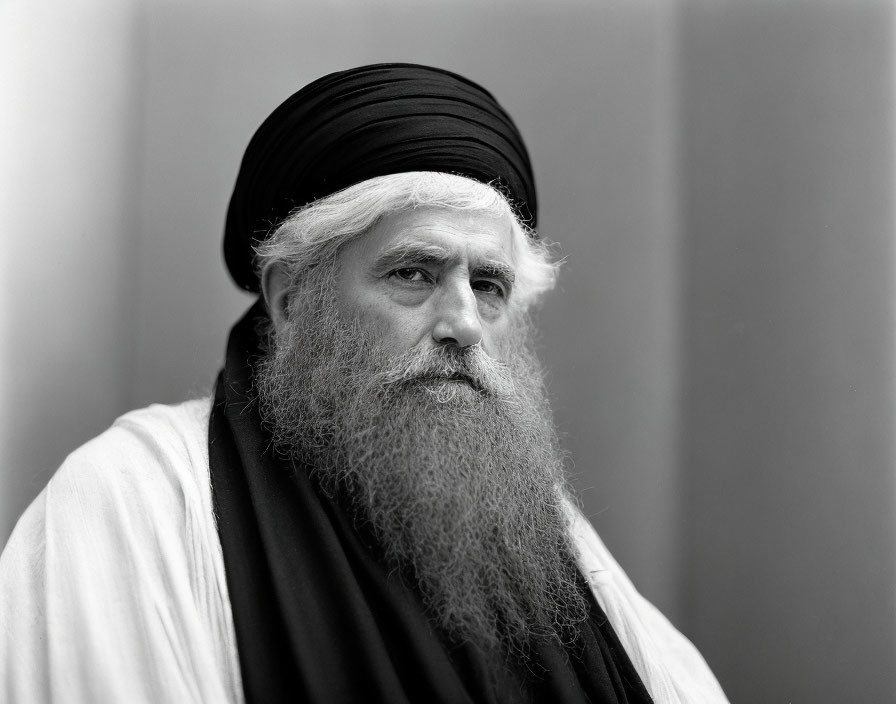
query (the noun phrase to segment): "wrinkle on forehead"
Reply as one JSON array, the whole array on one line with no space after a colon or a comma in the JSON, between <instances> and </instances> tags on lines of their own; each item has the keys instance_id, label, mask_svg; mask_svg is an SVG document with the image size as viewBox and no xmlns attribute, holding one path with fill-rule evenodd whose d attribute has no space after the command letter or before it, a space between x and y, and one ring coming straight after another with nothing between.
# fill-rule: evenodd
<instances>
[{"instance_id":1,"label":"wrinkle on forehead","mask_svg":"<svg viewBox=\"0 0 896 704\"><path fill-rule=\"evenodd\" d=\"M508 218L473 212L465 213L429 208L394 213L383 220L370 232L373 238L366 243L371 249L381 245L381 250L372 254L377 261L389 258L401 258L407 254L413 253L426 259L454 263L462 259L469 259L471 264L487 263L511 268L516 259L512 226ZM427 213L433 214L432 220L419 220Z\"/></svg>"}]
</instances>

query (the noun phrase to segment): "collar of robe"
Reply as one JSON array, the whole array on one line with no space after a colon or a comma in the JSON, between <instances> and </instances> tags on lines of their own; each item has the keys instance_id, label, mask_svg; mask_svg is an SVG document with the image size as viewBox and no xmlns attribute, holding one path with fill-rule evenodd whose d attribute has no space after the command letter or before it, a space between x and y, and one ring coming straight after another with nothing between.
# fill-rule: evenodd
<instances>
[{"instance_id":1,"label":"collar of robe","mask_svg":"<svg viewBox=\"0 0 896 704\"><path fill-rule=\"evenodd\" d=\"M252 391L253 362L262 355L256 328L266 312L259 300L233 328L229 338L225 366L218 378L209 431L209 453L213 503L222 547L246 701L251 704L287 702L491 703L538 701L566 704L586 702L650 702L649 696L598 604L591 598L591 616L581 629L580 643L568 651L551 643L536 644L529 667L493 664L473 643L455 645L429 620L416 590L381 562L371 538L356 529L346 511L316 491L306 469L272 453L270 438L263 429Z\"/></svg>"}]
</instances>

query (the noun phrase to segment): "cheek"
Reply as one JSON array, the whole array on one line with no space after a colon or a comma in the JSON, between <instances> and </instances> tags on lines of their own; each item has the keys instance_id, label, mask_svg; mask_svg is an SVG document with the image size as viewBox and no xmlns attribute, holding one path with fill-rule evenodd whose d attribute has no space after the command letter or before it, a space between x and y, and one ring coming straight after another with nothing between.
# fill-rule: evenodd
<instances>
[{"instance_id":1,"label":"cheek","mask_svg":"<svg viewBox=\"0 0 896 704\"><path fill-rule=\"evenodd\" d=\"M404 352L417 344L421 337L421 331L424 327L421 314L419 310L381 301L375 303L367 302L355 308L353 316L367 333L382 344L384 348L394 353Z\"/></svg>"},{"instance_id":2,"label":"cheek","mask_svg":"<svg viewBox=\"0 0 896 704\"><path fill-rule=\"evenodd\" d=\"M527 342L530 328L526 317L514 311L507 311L503 317L486 326L486 337L491 348L485 350L503 362L510 357L519 347Z\"/></svg>"}]
</instances>

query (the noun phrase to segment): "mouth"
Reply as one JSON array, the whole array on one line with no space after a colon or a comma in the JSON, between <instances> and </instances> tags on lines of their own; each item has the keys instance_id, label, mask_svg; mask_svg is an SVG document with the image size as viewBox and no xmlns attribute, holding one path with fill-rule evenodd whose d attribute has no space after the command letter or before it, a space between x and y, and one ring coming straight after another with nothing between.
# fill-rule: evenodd
<instances>
[{"instance_id":1,"label":"mouth","mask_svg":"<svg viewBox=\"0 0 896 704\"><path fill-rule=\"evenodd\" d=\"M425 375L417 378L421 383L428 384L462 384L480 392L480 386L472 377L457 373L446 375Z\"/></svg>"}]
</instances>

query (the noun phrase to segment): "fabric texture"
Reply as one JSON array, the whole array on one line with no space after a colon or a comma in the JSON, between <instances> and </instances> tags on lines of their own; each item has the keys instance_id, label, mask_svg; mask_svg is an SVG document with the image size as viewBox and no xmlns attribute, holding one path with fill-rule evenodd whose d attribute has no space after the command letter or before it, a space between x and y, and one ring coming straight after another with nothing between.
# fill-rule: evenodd
<instances>
[{"instance_id":1,"label":"fabric texture","mask_svg":"<svg viewBox=\"0 0 896 704\"><path fill-rule=\"evenodd\" d=\"M109 430L71 454L46 487L20 519L0 560L0 700L9 704L196 703L242 704L243 693L220 546L212 513L207 460L207 427L210 399L173 406L154 406L122 416Z\"/></svg>"},{"instance_id":2,"label":"fabric texture","mask_svg":"<svg viewBox=\"0 0 896 704\"><path fill-rule=\"evenodd\" d=\"M224 243L225 261L234 280L240 287L257 292L259 284L252 267L253 243L263 238L293 209L354 184L377 176L414 171L435 171L457 174L496 186L504 192L522 220L534 226L537 212L534 178L528 154L517 126L488 91L459 75L444 70L412 64L389 63L365 66L329 74L302 88L274 110L254 134L243 157L227 213Z\"/></svg>"},{"instance_id":3,"label":"fabric texture","mask_svg":"<svg viewBox=\"0 0 896 704\"><path fill-rule=\"evenodd\" d=\"M270 438L263 431L252 391L251 360L261 355L255 329L264 309L257 305L236 325L230 335L225 368L218 381L209 434L212 491L225 562L246 697L251 704L303 701L311 702L470 703L508 704L533 701L561 704L647 704L651 699L601 609L592 599L590 619L582 624L580 640L568 650L546 639L534 642L529 666L497 664L471 643L455 644L433 626L413 585L380 559L374 538L353 525L349 512L314 489L307 469L272 454Z\"/></svg>"},{"instance_id":4,"label":"fabric texture","mask_svg":"<svg viewBox=\"0 0 896 704\"><path fill-rule=\"evenodd\" d=\"M221 547L212 510L207 451L210 400L198 400L175 406L154 406L124 415L108 431L73 453L22 517L0 559L0 701L25 704L48 702L83 703L244 702L243 688ZM614 631L656 703L697 704L727 701L699 653L633 586L579 510L569 504L571 527L580 556L580 567Z\"/></svg>"}]
</instances>

